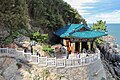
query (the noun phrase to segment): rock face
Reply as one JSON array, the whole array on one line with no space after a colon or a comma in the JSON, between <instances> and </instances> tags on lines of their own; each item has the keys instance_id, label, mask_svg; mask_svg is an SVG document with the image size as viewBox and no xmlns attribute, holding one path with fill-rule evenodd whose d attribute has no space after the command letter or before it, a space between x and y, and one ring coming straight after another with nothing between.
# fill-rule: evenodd
<instances>
[{"instance_id":1,"label":"rock face","mask_svg":"<svg viewBox=\"0 0 120 80\"><path fill-rule=\"evenodd\" d=\"M107 73L107 79L110 80L120 80L120 55L119 50L116 49L117 46L114 46L113 43L109 43L99 46L100 50L101 50L102 54L101 53L103 63Z\"/></svg>"},{"instance_id":2,"label":"rock face","mask_svg":"<svg viewBox=\"0 0 120 80\"><path fill-rule=\"evenodd\" d=\"M18 68L16 64L17 63L15 59L9 58L5 57L7 58L0 58L0 75L2 78L2 80L19 80L19 78L15 79L15 77L18 77L17 72ZM20 76L20 75L19 74L19 76ZM1 80L1 77L0 79Z\"/></svg>"},{"instance_id":3,"label":"rock face","mask_svg":"<svg viewBox=\"0 0 120 80\"><path fill-rule=\"evenodd\" d=\"M11 64L8 68L7 67L3 73L3 77L4 76L6 80L8 80L15 76L16 71L17 73L18 66L17 68L16 63L13 63L15 64Z\"/></svg>"}]
</instances>

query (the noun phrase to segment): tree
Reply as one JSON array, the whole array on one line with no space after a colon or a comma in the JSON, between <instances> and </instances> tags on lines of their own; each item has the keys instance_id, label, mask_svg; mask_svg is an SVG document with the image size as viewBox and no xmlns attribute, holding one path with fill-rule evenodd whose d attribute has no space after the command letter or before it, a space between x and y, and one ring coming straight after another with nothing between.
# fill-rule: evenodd
<instances>
[{"instance_id":1,"label":"tree","mask_svg":"<svg viewBox=\"0 0 120 80\"><path fill-rule=\"evenodd\" d=\"M92 23L94 24L90 27L94 30L105 31L107 31L106 21L99 20L99 21L96 22L98 23ZM97 38L96 41L96 43L100 44L104 43L104 40L101 38Z\"/></svg>"},{"instance_id":2,"label":"tree","mask_svg":"<svg viewBox=\"0 0 120 80\"><path fill-rule=\"evenodd\" d=\"M90 27L94 30L106 31L107 26L106 25L106 21L99 20L99 21L96 22L98 23L92 23L94 24Z\"/></svg>"},{"instance_id":3,"label":"tree","mask_svg":"<svg viewBox=\"0 0 120 80\"><path fill-rule=\"evenodd\" d=\"M0 0L0 26L3 26L10 35L7 35L9 36L3 38L3 42L9 42L7 43L12 42L12 39L13 41L15 35L14 32L16 32L21 29L26 29L24 30L28 29L29 18L28 17L28 11L27 7L26 0Z\"/></svg>"}]
</instances>

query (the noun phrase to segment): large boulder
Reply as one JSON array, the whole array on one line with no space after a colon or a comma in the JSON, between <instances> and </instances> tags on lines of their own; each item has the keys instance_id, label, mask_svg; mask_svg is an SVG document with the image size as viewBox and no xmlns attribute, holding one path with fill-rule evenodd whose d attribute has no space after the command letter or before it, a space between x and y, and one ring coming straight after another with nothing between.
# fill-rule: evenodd
<instances>
[{"instance_id":1,"label":"large boulder","mask_svg":"<svg viewBox=\"0 0 120 80\"><path fill-rule=\"evenodd\" d=\"M13 64L12 64L6 69L5 70L3 73L3 77L4 76L6 80L9 80L14 77L16 72L17 72L18 66L17 68L16 63L15 63Z\"/></svg>"},{"instance_id":2,"label":"large boulder","mask_svg":"<svg viewBox=\"0 0 120 80\"><path fill-rule=\"evenodd\" d=\"M17 61L13 58L3 57L4 58L0 58L0 62L1 68L0 69L0 73L5 79L6 80L11 80L14 76L15 78L16 73L18 69L18 67L16 65Z\"/></svg>"}]
</instances>

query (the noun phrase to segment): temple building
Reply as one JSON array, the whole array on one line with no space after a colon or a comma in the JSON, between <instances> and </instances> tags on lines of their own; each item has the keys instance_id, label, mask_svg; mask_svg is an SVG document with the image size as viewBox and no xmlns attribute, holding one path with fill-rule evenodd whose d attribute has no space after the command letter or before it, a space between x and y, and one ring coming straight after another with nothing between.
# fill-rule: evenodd
<instances>
[{"instance_id":1,"label":"temple building","mask_svg":"<svg viewBox=\"0 0 120 80\"><path fill-rule=\"evenodd\" d=\"M69 24L67 25L62 28L61 28L55 32L53 33L61 39L61 43L65 46L66 46L68 51L69 51L69 47L72 53L77 52L81 53L83 50L83 49L90 50L94 50L96 47L95 43L95 39L103 36L107 35L105 32L101 31L92 30L90 27L86 26L83 24Z\"/></svg>"}]
</instances>

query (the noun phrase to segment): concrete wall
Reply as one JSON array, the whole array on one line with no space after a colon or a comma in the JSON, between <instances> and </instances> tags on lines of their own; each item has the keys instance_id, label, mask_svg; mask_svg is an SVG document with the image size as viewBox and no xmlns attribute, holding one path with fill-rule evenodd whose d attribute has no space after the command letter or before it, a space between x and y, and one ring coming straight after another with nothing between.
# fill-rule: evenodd
<instances>
[{"instance_id":1,"label":"concrete wall","mask_svg":"<svg viewBox=\"0 0 120 80\"><path fill-rule=\"evenodd\" d=\"M63 80L106 80L106 75L105 71L103 67L103 64L102 64L100 59L95 62L96 63L91 63L91 64L79 67L64 68L55 68L57 67L52 68L48 68L48 69L50 73L50 74L54 74L52 73L59 75L63 75L61 76L65 79Z\"/></svg>"}]
</instances>

